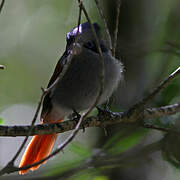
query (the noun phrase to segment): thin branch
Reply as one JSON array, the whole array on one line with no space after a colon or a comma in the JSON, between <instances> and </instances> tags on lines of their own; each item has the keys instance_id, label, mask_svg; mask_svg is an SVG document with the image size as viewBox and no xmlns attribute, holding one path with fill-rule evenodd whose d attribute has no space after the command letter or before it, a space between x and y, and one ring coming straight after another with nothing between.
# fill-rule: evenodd
<instances>
[{"instance_id":1,"label":"thin branch","mask_svg":"<svg viewBox=\"0 0 180 180\"><path fill-rule=\"evenodd\" d=\"M87 19L91 26L92 31L95 38L99 53L101 65L102 71L101 69L100 80L100 89L97 97L96 100L86 113L81 117L79 121L71 135L65 140L63 144L60 145L60 147L48 156L45 158L37 162L20 168L14 167L13 163L9 162L7 166L0 171L0 175L4 175L3 174L12 172L21 170L25 170L38 165L46 161L50 158L54 156L61 151L64 147L70 143L78 132L81 124L82 120L86 118L88 115L98 103L101 97L104 87L104 64L103 60L102 53L97 36L95 30L93 26L86 10L81 0L78 0L79 4L80 11L78 21L78 31L79 31L79 28L81 16L81 11L82 9ZM72 51L72 57L73 55L73 49ZM78 35L78 33L80 32L77 32L77 37ZM41 103L42 104L43 99L42 99ZM75 45L77 44L76 42ZM44 93L46 92L45 90ZM74 47L73 48L74 50ZM32 127L31 128L32 130Z\"/></svg>"},{"instance_id":2,"label":"thin branch","mask_svg":"<svg viewBox=\"0 0 180 180\"><path fill-rule=\"evenodd\" d=\"M138 119L134 119L134 121L130 121L129 116L129 114L125 113L121 113L105 112L99 116L92 116L84 119L82 125L80 126L81 130L82 128L95 127L103 127L118 124L124 124L129 123L127 124L132 124L136 123ZM46 134L57 133L63 133L72 130L76 127L77 121L76 119L72 119L61 123L51 124L41 124L34 126L32 130L30 135ZM180 103L176 103L168 106L164 106L159 108L148 108L144 110L143 115L144 119L149 119L172 115L177 113L180 112ZM18 136L24 136L28 133L31 126L0 126L0 136L13 136L11 137Z\"/></svg>"},{"instance_id":3,"label":"thin branch","mask_svg":"<svg viewBox=\"0 0 180 180\"><path fill-rule=\"evenodd\" d=\"M114 42L112 51L112 55L115 56L116 49L117 43L117 39L118 33L119 27L118 29L119 21L120 10L121 4L121 0L118 0L117 5L116 21L115 23L117 24L115 24L114 37Z\"/></svg>"},{"instance_id":4,"label":"thin branch","mask_svg":"<svg viewBox=\"0 0 180 180\"><path fill-rule=\"evenodd\" d=\"M104 67L104 62L102 52L98 38L94 27L89 16L83 3L81 0L78 0L78 1L81 5L82 11L83 11L85 16L87 20L90 24L93 35L94 36L96 45L98 50L100 63L101 63L100 66L101 64L100 80L100 89L98 94L96 98L96 100L92 106L88 111L87 113L89 114L98 103L100 99L104 89L104 78L105 74Z\"/></svg>"},{"instance_id":5,"label":"thin branch","mask_svg":"<svg viewBox=\"0 0 180 180\"><path fill-rule=\"evenodd\" d=\"M157 108L149 108L144 111L144 116L149 119L149 118L153 119L151 118L156 118L164 116L176 114L176 113L180 112L180 102L172 105L170 105Z\"/></svg>"},{"instance_id":6,"label":"thin branch","mask_svg":"<svg viewBox=\"0 0 180 180\"><path fill-rule=\"evenodd\" d=\"M155 109L150 110L149 108L148 111L139 111L139 107L142 106L144 107L144 103L145 104L152 98L161 90L165 88L165 86L179 74L180 74L180 67L175 71L170 75L170 76L160 83L160 85L148 96L131 108L130 109L130 110L124 113L113 113L107 112L103 117L101 112L98 117L93 117L95 121L96 126L101 125L101 121L103 118L103 127L107 126L108 125L112 125L112 121L114 124L119 123L124 123L122 122L129 123L137 123L139 120L139 116L137 116L137 112L142 115L143 118L146 118L146 114L149 118L155 117L153 115L153 113L158 114L158 117L162 115L163 115L163 113L159 113L160 109L159 107L158 109L158 113L156 113ZM10 166L11 165L7 166L0 171L0 175L2 175L6 173L9 173L14 172L20 170L24 170L30 168L30 166L27 166L22 168L18 168L12 165ZM173 114L173 112L179 112L179 108L180 104L180 103L173 105L172 105L165 108L160 108L163 109L168 109L168 110L164 110L165 114ZM54 125L53 132L55 132L55 124ZM59 124L56 125L58 128L58 126L62 128L62 126L59 126ZM38 164L36 163L32 165L35 166ZM79 126L78 128L75 132L79 130ZM91 107L88 112L93 108ZM86 126L86 124L82 124L84 125L85 128ZM86 117L84 115L82 119ZM80 125L80 120L78 124ZM71 135L69 138L71 139ZM174 110L169 110L171 109L173 109ZM71 121L67 122L70 123ZM73 133L72 136L74 137ZM99 120L96 119L99 118ZM141 113L144 112L146 113Z\"/></svg>"},{"instance_id":7,"label":"thin branch","mask_svg":"<svg viewBox=\"0 0 180 180\"><path fill-rule=\"evenodd\" d=\"M68 69L72 61L72 59L74 55L74 50L77 45L77 40L76 40L71 52L70 51L70 55L67 58L67 62L64 67L61 73L50 87L46 89L42 88L43 93L42 94L37 108L33 119L30 127L29 132L23 142L15 155L9 163L0 171L0 175L4 175L2 174L13 171L17 171L17 169L18 168L14 167L14 162L17 158L21 152L27 141L29 136L30 135L35 123L41 108L42 103L44 98L57 83L61 81ZM79 13L78 24L78 29L76 38L77 36L78 38L79 31L79 27L81 18L81 9Z\"/></svg>"},{"instance_id":8,"label":"thin branch","mask_svg":"<svg viewBox=\"0 0 180 180\"><path fill-rule=\"evenodd\" d=\"M43 163L44 162L53 157L62 150L71 142L78 132L80 127L81 123L88 115L98 103L101 97L103 91L104 85L104 65L103 61L102 54L98 40L96 33L89 17L83 4L81 0L79 0L79 6L80 10L78 22L78 31L79 31L79 28L81 16L81 10L83 10L87 19L89 22L90 23L93 34L94 35L97 42L97 46L99 46L99 51L100 57L102 68L100 83L100 90L95 102L94 103L88 110L80 119L78 123L75 128L75 129L71 134L57 149L58 150L56 150L48 156L41 160L35 163L19 168L18 169L19 170L25 170ZM77 37L78 35L79 32L77 32ZM17 168L16 170L17 172Z\"/></svg>"},{"instance_id":9,"label":"thin branch","mask_svg":"<svg viewBox=\"0 0 180 180\"><path fill-rule=\"evenodd\" d=\"M99 3L99 0L95 0L96 5L98 9L100 15L103 21L106 34L106 36L109 46L109 47L112 52L112 42L109 30L107 24L103 11Z\"/></svg>"},{"instance_id":10,"label":"thin branch","mask_svg":"<svg viewBox=\"0 0 180 180\"><path fill-rule=\"evenodd\" d=\"M169 46L168 47L160 48L159 51L171 54L175 55L179 57L180 55L180 44L179 44L175 42L168 41L165 43Z\"/></svg>"},{"instance_id":11,"label":"thin branch","mask_svg":"<svg viewBox=\"0 0 180 180\"><path fill-rule=\"evenodd\" d=\"M1 14L5 1L6 0L2 0L0 6L0 12Z\"/></svg>"},{"instance_id":12,"label":"thin branch","mask_svg":"<svg viewBox=\"0 0 180 180\"><path fill-rule=\"evenodd\" d=\"M41 106L44 98L47 94L56 84L60 79L60 77L58 77L51 86L47 89L42 89L43 91L42 96L41 94L40 100L37 107L36 111L31 124L29 129L28 130L28 131L25 138L20 147L17 151L13 158L12 158L4 168L0 170L0 175L2 175L9 171L11 172L12 171L16 169L16 170L18 169L14 166L14 162L17 158L23 149L23 148L25 145L31 133L37 118L40 111Z\"/></svg>"},{"instance_id":13,"label":"thin branch","mask_svg":"<svg viewBox=\"0 0 180 180\"><path fill-rule=\"evenodd\" d=\"M36 180L40 180L57 179L65 180L66 179L72 179L70 178L85 170L89 169L88 173L89 172L92 170L96 170L99 168L105 168L130 167L134 167L134 165L137 165L145 162L149 156L150 155L154 152L156 152L160 150L161 148L161 143L162 145L161 139L160 141L154 142L150 144L143 146L142 149L132 153L130 150L130 152L126 152L115 155L107 154L109 153L104 153L103 151L99 151L99 152L94 154L86 160L81 161L81 163L77 164L76 167L70 168L69 168L63 172L60 172L54 175L46 177L37 177ZM31 179L26 179L29 180Z\"/></svg>"},{"instance_id":14,"label":"thin branch","mask_svg":"<svg viewBox=\"0 0 180 180\"><path fill-rule=\"evenodd\" d=\"M144 110L144 106L150 101L162 90L177 76L180 74L180 67L179 67L165 79L151 92L148 96L144 98L140 101L127 111L127 112L130 116L133 122L134 116L136 117L136 115L139 119L144 118L141 115Z\"/></svg>"},{"instance_id":15,"label":"thin branch","mask_svg":"<svg viewBox=\"0 0 180 180\"><path fill-rule=\"evenodd\" d=\"M63 74L61 75L63 76L58 77L50 87L46 89L42 89L43 93L42 94L39 102L34 116L31 124L31 129L30 127L29 132L24 140L21 145L17 152L12 159L7 165L8 166L14 164L14 162L17 158L23 149L23 148L25 145L30 135L34 125L36 121L41 108L42 103L44 98L48 93L56 84L59 80L61 80L65 73ZM65 72L65 69L64 70Z\"/></svg>"},{"instance_id":16,"label":"thin branch","mask_svg":"<svg viewBox=\"0 0 180 180\"><path fill-rule=\"evenodd\" d=\"M169 128L158 127L158 126L150 124L143 124L143 127L148 129L152 129L164 132L169 133L167 132L172 132L177 134L180 135L180 131L176 131Z\"/></svg>"},{"instance_id":17,"label":"thin branch","mask_svg":"<svg viewBox=\"0 0 180 180\"><path fill-rule=\"evenodd\" d=\"M163 115L172 114L179 112L180 108L180 103L174 105L158 108L157 110L153 108L153 109L144 110L144 105L163 89L167 86L166 85L178 75L180 74L180 67L167 77L164 81L163 80L160 84L152 93L134 106L128 111L124 113L109 113L111 112L106 113L106 116L103 116L103 127L117 123L123 123L121 122L130 123L137 123L139 119L139 116L137 116L137 112L142 115L143 118L150 118L155 117L155 114L159 117ZM14 172L20 170L25 170L37 165L45 161L49 158L53 156L54 156L53 153L60 152L74 137L79 130L80 125L82 120L83 120L96 104L98 99L101 95L102 91L100 91L96 101L94 105L88 111L80 120L76 128L68 139L61 145L59 149L58 149L49 156L42 160L42 161L32 164L32 165L20 168L15 167L14 165L10 163L4 168L0 171L0 175L2 175L6 173ZM98 117L94 117L96 126L101 125L102 127L101 121L102 117L100 112L100 114ZM160 130L160 128L156 128L151 126L151 128ZM55 132L55 127L54 127L52 132ZM83 4L81 4L82 9L83 11ZM95 119L99 117L99 120ZM56 126L59 126L58 123ZM86 124L83 126L86 127ZM142 111L142 107L143 105L143 109ZM52 125L54 126L56 125L54 124ZM70 122L71 121L67 122L70 123ZM32 127L29 128L32 129ZM29 130L28 133L30 132Z\"/></svg>"},{"instance_id":18,"label":"thin branch","mask_svg":"<svg viewBox=\"0 0 180 180\"><path fill-rule=\"evenodd\" d=\"M41 160L35 163L19 168L14 171L16 171L19 170L17 171L22 170L26 170L30 168L38 165L41 164L49 159L53 157L64 149L74 138L78 132L81 124L84 118L86 117L87 113L85 113L85 114L81 116L80 121L79 119L78 123L73 131L69 137L52 153L48 156Z\"/></svg>"},{"instance_id":19,"label":"thin branch","mask_svg":"<svg viewBox=\"0 0 180 180\"><path fill-rule=\"evenodd\" d=\"M180 48L180 44L179 44L175 42L169 41L165 42L170 46L174 48L179 50Z\"/></svg>"},{"instance_id":20,"label":"thin branch","mask_svg":"<svg viewBox=\"0 0 180 180\"><path fill-rule=\"evenodd\" d=\"M170 81L174 79L174 78L180 74L180 67L178 67L174 72L169 75L169 77L168 77L163 81L161 82L159 86L155 88L153 92L148 95L150 96L148 96L142 100L144 104L145 104L151 100L162 90L167 86Z\"/></svg>"},{"instance_id":21,"label":"thin branch","mask_svg":"<svg viewBox=\"0 0 180 180\"><path fill-rule=\"evenodd\" d=\"M100 58L99 58L101 65L100 84L100 88L98 96L96 99L96 102L95 103L96 105L99 100L103 91L104 87L104 64L102 52L98 38L95 30L93 25L92 24L91 20L88 14L84 5L81 0L78 0L79 3L81 3L81 6L85 16L87 20L90 24L93 35L95 39L95 43L97 47L99 55Z\"/></svg>"},{"instance_id":22,"label":"thin branch","mask_svg":"<svg viewBox=\"0 0 180 180\"><path fill-rule=\"evenodd\" d=\"M19 168L19 170L26 170L30 168L38 165L46 161L57 154L58 153L62 150L63 150L64 147L71 142L78 132L82 121L86 115L86 114L82 116L79 121L74 130L71 134L64 142L64 143L61 144L60 147L56 148L58 149L56 150L48 156L41 160L35 163ZM72 61L72 59L74 55L74 51L77 45L77 43L79 32L79 28L81 21L81 13L82 9L80 4L79 11L78 26L76 27L78 27L76 36L75 43L70 54L69 59L67 62L67 67L66 65L65 71L62 75L61 77L63 77Z\"/></svg>"},{"instance_id":23,"label":"thin branch","mask_svg":"<svg viewBox=\"0 0 180 180\"><path fill-rule=\"evenodd\" d=\"M100 90L95 102L89 109L80 119L77 126L75 120L73 120L59 124L43 125L34 126L34 124L40 111L40 108L42 104L43 100L46 95L55 84L63 77L67 70L71 62L73 55L73 50L69 57L68 62L62 72L60 77L54 82L52 86L47 89L44 89L39 103L31 125L27 130L27 126L26 126L23 133L26 131L26 137L24 141L14 157L7 165L7 166L0 171L0 175L16 171L29 169L31 167L38 165L59 153L65 146L71 142L78 132L81 126L81 122L84 121L88 124L82 125L89 128L93 120L96 124L93 126L105 126L118 123L128 123L137 122L138 117L132 122L132 112L129 116L129 111L125 113L112 113L108 112L105 116L104 114L103 122L101 122L102 116L93 117L87 118L87 116L97 104L100 98L103 91L104 85L104 65L103 60L102 53L96 33L87 12L81 0L78 0L79 2L80 9L82 9L87 19L91 26L92 31L94 35L98 49L101 63L102 67L100 87ZM66 123L70 124L71 123L75 123L67 130L74 129L74 130L71 134L54 152L44 159L38 162L22 168L18 168L14 166L14 162L18 156L25 144L28 138L33 132L37 127L49 128L48 133L54 132L62 132L63 127ZM158 108L149 109L143 110L143 117L146 118L159 117L176 113L180 111L180 103L174 105ZM164 89L166 85L180 73L180 67L166 79L147 97L142 100L138 105L142 107L157 94L160 90ZM121 1L119 0L118 3L116 23L114 47L114 56L115 54L116 44L117 40L118 28L118 23L117 21L119 18ZM0 11L1 11L5 0L2 0L0 7ZM6 128L6 134L12 131ZM138 109L138 106L134 106L133 109ZM0 126L0 133L1 131L4 126ZM78 21L78 27L79 29L79 19ZM60 131L57 131L60 126ZM79 31L78 29L77 35L78 36ZM45 134L44 129L43 130L43 134ZM136 115L136 113L133 114ZM15 127L18 128L20 127ZM20 131L15 131L18 132ZM15 136L17 135L12 135Z\"/></svg>"}]
</instances>

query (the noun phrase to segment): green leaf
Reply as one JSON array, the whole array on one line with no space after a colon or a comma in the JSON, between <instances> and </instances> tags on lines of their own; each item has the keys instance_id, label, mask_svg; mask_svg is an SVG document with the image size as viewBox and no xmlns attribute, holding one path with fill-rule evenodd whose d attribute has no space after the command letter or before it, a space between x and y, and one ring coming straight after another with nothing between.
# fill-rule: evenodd
<instances>
[{"instance_id":1,"label":"green leaf","mask_svg":"<svg viewBox=\"0 0 180 180\"><path fill-rule=\"evenodd\" d=\"M72 169L78 166L81 162L80 160L74 159L72 161L60 162L57 166L57 163L54 167L53 165L53 168L45 173L45 176L52 176L54 175L63 173L69 170L70 169Z\"/></svg>"},{"instance_id":2,"label":"green leaf","mask_svg":"<svg viewBox=\"0 0 180 180\"><path fill-rule=\"evenodd\" d=\"M76 173L76 175L75 176L70 178L70 180L92 180L92 175L89 170L84 170L81 172Z\"/></svg>"},{"instance_id":3,"label":"green leaf","mask_svg":"<svg viewBox=\"0 0 180 180\"><path fill-rule=\"evenodd\" d=\"M139 128L134 132L130 132L122 136L122 134L121 132L112 137L105 145L104 148L110 152L110 153L115 154L124 152L141 142L141 141L144 137L147 134L148 130L143 128Z\"/></svg>"},{"instance_id":4,"label":"green leaf","mask_svg":"<svg viewBox=\"0 0 180 180\"><path fill-rule=\"evenodd\" d=\"M108 180L108 177L106 176L97 176L92 179L94 180Z\"/></svg>"},{"instance_id":5,"label":"green leaf","mask_svg":"<svg viewBox=\"0 0 180 180\"><path fill-rule=\"evenodd\" d=\"M78 142L75 142L71 143L70 149L71 151L72 152L80 156L80 157L85 158L91 155L92 153L91 149Z\"/></svg>"},{"instance_id":6,"label":"green leaf","mask_svg":"<svg viewBox=\"0 0 180 180\"><path fill-rule=\"evenodd\" d=\"M50 176L66 172L67 171L70 169L74 168L80 165L84 160L88 158L92 153L91 149L85 146L79 142L74 142L69 146L71 154L69 155L73 157L69 160L62 161L54 166L51 170L46 173L45 176Z\"/></svg>"},{"instance_id":7,"label":"green leaf","mask_svg":"<svg viewBox=\"0 0 180 180\"><path fill-rule=\"evenodd\" d=\"M4 121L1 117L0 120L0 124L4 124Z\"/></svg>"}]
</instances>

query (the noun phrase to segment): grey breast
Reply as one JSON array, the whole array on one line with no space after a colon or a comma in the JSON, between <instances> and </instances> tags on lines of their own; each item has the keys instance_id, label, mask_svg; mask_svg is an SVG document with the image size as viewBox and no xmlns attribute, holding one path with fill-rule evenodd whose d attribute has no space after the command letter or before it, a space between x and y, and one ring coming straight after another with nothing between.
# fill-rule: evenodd
<instances>
[{"instance_id":1,"label":"grey breast","mask_svg":"<svg viewBox=\"0 0 180 180\"><path fill-rule=\"evenodd\" d=\"M90 107L94 103L99 92L100 86L100 81L101 65L98 53L94 53L87 49L83 49L80 54L73 57L72 62L68 70L64 76L60 83L58 83L55 89L54 97L52 97L54 103L62 107L78 111L84 110ZM121 68L121 63L120 63L108 53L103 53L103 57L104 61L105 69L104 91L99 102L99 104L103 103L113 92L117 86L120 78L122 69Z\"/></svg>"}]
</instances>

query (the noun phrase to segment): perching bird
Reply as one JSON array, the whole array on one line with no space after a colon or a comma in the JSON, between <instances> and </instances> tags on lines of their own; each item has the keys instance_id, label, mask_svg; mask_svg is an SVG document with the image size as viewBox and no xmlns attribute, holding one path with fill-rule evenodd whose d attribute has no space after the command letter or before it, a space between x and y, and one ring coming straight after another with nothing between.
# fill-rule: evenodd
<instances>
[{"instance_id":1,"label":"perching bird","mask_svg":"<svg viewBox=\"0 0 180 180\"><path fill-rule=\"evenodd\" d=\"M79 32L77 42L77 50L76 50L71 63L62 79L56 83L44 99L42 111L41 116L42 123L53 123L62 122L65 117L73 113L73 111L79 112L87 109L93 105L99 93L100 88L101 74L102 68L98 51L95 41L95 39L90 25L87 21L79 26ZM104 63L104 89L99 102L98 101L98 105L103 103L111 96L113 92L116 88L122 76L122 72L123 70L121 62L113 57L110 50L101 36L99 24L95 23L93 25L97 35L102 52L103 59ZM54 133L55 134L39 135L35 135L32 139L27 148L23 156L19 166L20 167L26 166L39 161L48 156L51 152L55 143L58 134ZM77 35L78 28L76 26L71 32L67 33L67 42L66 49L64 53L58 62L53 75L52 76L48 85L49 88L53 83L57 77L61 75L63 68L67 62L74 43ZM22 170L18 173L24 174L31 170L36 170L41 166L39 165L28 169L29 170Z\"/></svg>"}]
</instances>

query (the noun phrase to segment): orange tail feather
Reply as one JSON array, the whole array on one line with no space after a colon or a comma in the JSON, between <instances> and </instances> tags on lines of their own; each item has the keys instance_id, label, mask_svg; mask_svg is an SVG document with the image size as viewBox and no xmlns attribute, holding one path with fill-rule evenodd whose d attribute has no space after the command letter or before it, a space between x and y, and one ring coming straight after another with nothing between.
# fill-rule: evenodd
<instances>
[{"instance_id":1,"label":"orange tail feather","mask_svg":"<svg viewBox=\"0 0 180 180\"><path fill-rule=\"evenodd\" d=\"M55 143L57 136L57 134L50 134L46 135L37 135L33 137L26 150L24 154L20 163L19 167L21 167L32 164L33 163L37 162L48 156L51 152ZM35 166L26 170L23 170L19 171L19 174L24 174L28 173L29 170L33 170L32 171L37 169L41 166L40 165L36 165L38 166Z\"/></svg>"}]
</instances>

